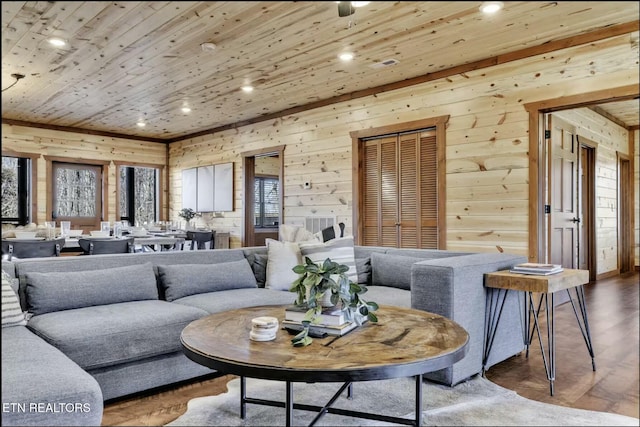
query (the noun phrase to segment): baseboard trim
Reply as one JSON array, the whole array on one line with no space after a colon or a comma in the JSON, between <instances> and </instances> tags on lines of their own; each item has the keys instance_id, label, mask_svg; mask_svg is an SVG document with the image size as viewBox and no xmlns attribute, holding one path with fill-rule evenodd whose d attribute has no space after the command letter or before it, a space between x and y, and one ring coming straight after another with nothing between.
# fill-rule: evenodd
<instances>
[{"instance_id":1,"label":"baseboard trim","mask_svg":"<svg viewBox=\"0 0 640 427\"><path fill-rule=\"evenodd\" d=\"M615 270L614 270L596 275L596 280L601 280L617 276L621 275L620 274L618 269L617 269Z\"/></svg>"}]
</instances>

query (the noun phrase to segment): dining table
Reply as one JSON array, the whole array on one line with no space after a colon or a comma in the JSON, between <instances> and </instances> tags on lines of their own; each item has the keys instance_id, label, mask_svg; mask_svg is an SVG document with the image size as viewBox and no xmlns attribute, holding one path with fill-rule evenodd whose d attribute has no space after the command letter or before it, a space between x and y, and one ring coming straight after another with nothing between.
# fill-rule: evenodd
<instances>
[{"instance_id":1,"label":"dining table","mask_svg":"<svg viewBox=\"0 0 640 427\"><path fill-rule=\"evenodd\" d=\"M178 235L162 234L149 234L142 236L134 236L134 244L137 248L139 246L142 252L172 250L178 250L182 248L185 238ZM98 238L87 235L83 235L79 237L66 237L64 249L71 250L78 249L80 251L79 238ZM119 237L99 237L99 239L116 239Z\"/></svg>"}]
</instances>

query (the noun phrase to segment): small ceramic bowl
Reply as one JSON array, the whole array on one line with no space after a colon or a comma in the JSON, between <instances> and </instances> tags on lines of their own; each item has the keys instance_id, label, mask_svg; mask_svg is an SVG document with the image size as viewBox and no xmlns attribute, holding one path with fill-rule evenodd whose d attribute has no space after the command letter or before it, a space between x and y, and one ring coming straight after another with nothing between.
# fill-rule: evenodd
<instances>
[{"instance_id":1,"label":"small ceramic bowl","mask_svg":"<svg viewBox=\"0 0 640 427\"><path fill-rule=\"evenodd\" d=\"M15 231L15 237L19 239L35 239L36 237L37 232L16 231Z\"/></svg>"},{"instance_id":2,"label":"small ceramic bowl","mask_svg":"<svg viewBox=\"0 0 640 427\"><path fill-rule=\"evenodd\" d=\"M101 231L97 230L99 231L90 231L91 238L92 237L109 237L110 233L106 231Z\"/></svg>"}]
</instances>

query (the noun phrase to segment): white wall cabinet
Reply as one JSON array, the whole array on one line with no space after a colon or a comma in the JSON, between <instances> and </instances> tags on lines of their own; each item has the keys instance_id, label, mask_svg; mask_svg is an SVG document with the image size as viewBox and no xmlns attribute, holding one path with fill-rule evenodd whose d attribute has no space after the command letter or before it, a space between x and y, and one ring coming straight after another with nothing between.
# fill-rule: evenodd
<instances>
[{"instance_id":1,"label":"white wall cabinet","mask_svg":"<svg viewBox=\"0 0 640 427\"><path fill-rule=\"evenodd\" d=\"M233 196L234 192L233 185L233 163L227 163L186 169L182 170L182 194L183 208L190 208L197 212L210 212L233 211Z\"/></svg>"}]
</instances>

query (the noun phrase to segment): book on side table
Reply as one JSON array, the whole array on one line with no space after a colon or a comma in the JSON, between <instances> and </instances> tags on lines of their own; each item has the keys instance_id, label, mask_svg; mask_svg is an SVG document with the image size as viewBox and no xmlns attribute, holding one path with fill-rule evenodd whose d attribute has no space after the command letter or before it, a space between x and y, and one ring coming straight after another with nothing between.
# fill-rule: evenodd
<instances>
[{"instance_id":1,"label":"book on side table","mask_svg":"<svg viewBox=\"0 0 640 427\"><path fill-rule=\"evenodd\" d=\"M510 271L512 273L526 274L535 275L550 275L559 273L564 270L562 266L557 264L528 263L524 263L513 266Z\"/></svg>"}]
</instances>

